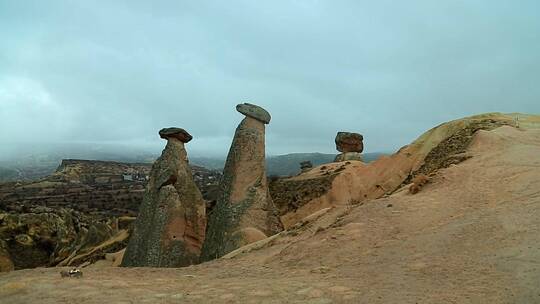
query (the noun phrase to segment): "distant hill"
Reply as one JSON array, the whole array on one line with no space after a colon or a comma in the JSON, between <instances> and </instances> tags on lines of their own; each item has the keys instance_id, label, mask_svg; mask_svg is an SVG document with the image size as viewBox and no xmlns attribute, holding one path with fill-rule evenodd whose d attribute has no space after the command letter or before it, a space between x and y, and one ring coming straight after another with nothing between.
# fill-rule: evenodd
<instances>
[{"instance_id":1,"label":"distant hill","mask_svg":"<svg viewBox=\"0 0 540 304\"><path fill-rule=\"evenodd\" d=\"M328 163L333 161L336 155L334 154L312 153L294 153L290 154L275 156L271 156L267 158L266 162L267 170L267 174L270 175L285 176L294 175L300 172L300 167L299 163L303 161L312 161L313 166L317 166L321 164Z\"/></svg>"},{"instance_id":2,"label":"distant hill","mask_svg":"<svg viewBox=\"0 0 540 304\"><path fill-rule=\"evenodd\" d=\"M266 160L267 172L268 175L286 176L298 174L300 170L299 163L307 160L311 161L314 166L316 166L327 163L333 162L336 154L315 153L291 153L291 154L272 156L268 156ZM225 162L225 158L194 157L190 157L190 163L210 169L222 170ZM365 162L370 162L385 154L383 153L364 153L363 156Z\"/></svg>"},{"instance_id":3,"label":"distant hill","mask_svg":"<svg viewBox=\"0 0 540 304\"><path fill-rule=\"evenodd\" d=\"M9 161L0 161L0 182L15 181L19 180L26 181L30 181L39 179L53 173L60 164L62 159L75 158L92 160L113 161L132 163L151 163L160 155L147 154L141 153L130 155L117 152L113 153L98 151L81 151L73 149L64 151L51 153L39 153L36 155L25 155ZM296 175L300 170L299 162L309 160L316 166L334 161L336 154L314 153L294 153L284 155L268 156L266 162L268 175L285 176ZM225 157L211 157L189 156L190 164L214 170L222 170L225 162ZM363 153L364 161L369 162L376 159L385 153Z\"/></svg>"},{"instance_id":4,"label":"distant hill","mask_svg":"<svg viewBox=\"0 0 540 304\"><path fill-rule=\"evenodd\" d=\"M137 163L152 162L157 156L142 150L133 149L121 146L81 144L50 144L45 146L34 144L21 144L15 149L10 151L6 151L6 147L0 147L0 182L21 180L19 181L30 181L42 178L54 172L63 159L80 159L110 161Z\"/></svg>"},{"instance_id":5,"label":"distant hill","mask_svg":"<svg viewBox=\"0 0 540 304\"><path fill-rule=\"evenodd\" d=\"M206 157L188 156L189 160L189 164L199 166L209 169L218 170L223 170L225 161L225 157Z\"/></svg>"},{"instance_id":6,"label":"distant hill","mask_svg":"<svg viewBox=\"0 0 540 304\"><path fill-rule=\"evenodd\" d=\"M61 160L55 159L42 159L38 160L32 159L26 159L14 162L0 162L0 182L15 181L30 181L42 178L52 173L58 166Z\"/></svg>"},{"instance_id":7,"label":"distant hill","mask_svg":"<svg viewBox=\"0 0 540 304\"><path fill-rule=\"evenodd\" d=\"M21 177L20 176L19 172L15 169L10 168L0 167L0 182L7 181L14 181L19 179Z\"/></svg>"},{"instance_id":8,"label":"distant hill","mask_svg":"<svg viewBox=\"0 0 540 304\"><path fill-rule=\"evenodd\" d=\"M300 172L300 167L299 163L303 161L311 161L314 167L323 164L332 162L337 154L309 153L295 153L276 156L271 156L267 158L267 171L268 175L286 176L295 175ZM370 162L385 154L383 153L364 153L362 155L365 162Z\"/></svg>"}]
</instances>

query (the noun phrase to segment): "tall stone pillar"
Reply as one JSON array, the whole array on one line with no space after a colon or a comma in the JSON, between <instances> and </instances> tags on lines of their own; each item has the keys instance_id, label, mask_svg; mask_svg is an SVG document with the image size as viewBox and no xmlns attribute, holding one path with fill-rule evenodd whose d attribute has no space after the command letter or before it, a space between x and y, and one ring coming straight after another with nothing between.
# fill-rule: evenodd
<instances>
[{"instance_id":1,"label":"tall stone pillar","mask_svg":"<svg viewBox=\"0 0 540 304\"><path fill-rule=\"evenodd\" d=\"M245 103L237 105L236 110L246 116L238 126L227 158L220 186L220 192L217 203L209 216L209 222L205 241L202 252L202 260L211 260L222 256L242 246L274 234L282 230L282 226L276 209L271 199L268 189L265 166L265 124L269 123L271 118L269 113L261 107L251 104Z\"/></svg>"},{"instance_id":2,"label":"tall stone pillar","mask_svg":"<svg viewBox=\"0 0 540 304\"><path fill-rule=\"evenodd\" d=\"M133 233L130 239L121 265L136 267L146 266L157 267L180 267L198 263L205 235L206 223L205 204L202 195L193 180L191 170L188 164L187 154L184 145L192 139L191 135L183 129L177 128L166 128L159 131L160 137L167 140L167 144L161 155L152 166L149 180Z\"/></svg>"}]
</instances>

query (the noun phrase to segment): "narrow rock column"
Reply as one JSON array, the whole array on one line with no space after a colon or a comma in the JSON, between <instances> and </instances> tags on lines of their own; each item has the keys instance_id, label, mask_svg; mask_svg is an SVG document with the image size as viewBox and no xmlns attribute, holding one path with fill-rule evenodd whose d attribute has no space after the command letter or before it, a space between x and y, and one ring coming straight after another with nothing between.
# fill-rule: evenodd
<instances>
[{"instance_id":1,"label":"narrow rock column","mask_svg":"<svg viewBox=\"0 0 540 304\"><path fill-rule=\"evenodd\" d=\"M160 137L167 140L167 144L161 155L152 166L149 180L136 222L121 265L126 266L179 267L198 263L205 234L206 225L205 204L202 195L193 180L191 170L188 164L187 154L183 144L193 139L185 130L178 128L166 128L159 131Z\"/></svg>"},{"instance_id":2,"label":"narrow rock column","mask_svg":"<svg viewBox=\"0 0 540 304\"><path fill-rule=\"evenodd\" d=\"M276 209L271 199L268 189L265 166L265 124L270 123L270 113L258 106L246 103L236 106L237 111L246 116L238 126L227 158L222 179L220 183L220 192L217 203L209 216L209 223L206 237L202 252L201 260L211 260L222 256L242 246L274 234L282 230L282 226Z\"/></svg>"}]
</instances>

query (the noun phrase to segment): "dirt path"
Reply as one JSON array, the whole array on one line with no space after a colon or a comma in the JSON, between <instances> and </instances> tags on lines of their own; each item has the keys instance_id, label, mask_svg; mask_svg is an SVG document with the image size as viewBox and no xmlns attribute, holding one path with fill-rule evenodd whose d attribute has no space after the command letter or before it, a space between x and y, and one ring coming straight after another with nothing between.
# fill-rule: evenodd
<instances>
[{"instance_id":1,"label":"dirt path","mask_svg":"<svg viewBox=\"0 0 540 304\"><path fill-rule=\"evenodd\" d=\"M230 259L224 259L181 269L170 269L94 267L86 268L82 279L61 279L58 269L33 269L0 274L0 303L423 303L540 303L540 132L533 130L523 131L509 127L503 127L489 132L481 131L476 135L470 151L472 158L458 165L440 171L420 193L411 196L405 189L386 198L366 202L362 205L331 209L316 221L273 241L272 246Z\"/></svg>"}]
</instances>

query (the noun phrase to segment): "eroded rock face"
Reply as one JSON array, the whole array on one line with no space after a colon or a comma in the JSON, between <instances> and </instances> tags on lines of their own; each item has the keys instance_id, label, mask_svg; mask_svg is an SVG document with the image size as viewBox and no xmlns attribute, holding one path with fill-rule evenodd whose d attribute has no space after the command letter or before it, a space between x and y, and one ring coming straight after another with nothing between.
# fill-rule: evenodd
<instances>
[{"instance_id":1,"label":"eroded rock face","mask_svg":"<svg viewBox=\"0 0 540 304\"><path fill-rule=\"evenodd\" d=\"M360 133L344 132L338 132L335 139L336 149L340 152L356 152L361 153L363 150L363 137Z\"/></svg>"},{"instance_id":2,"label":"eroded rock face","mask_svg":"<svg viewBox=\"0 0 540 304\"><path fill-rule=\"evenodd\" d=\"M14 270L14 264L9 253L7 249L7 246L3 240L0 240L0 272L8 272Z\"/></svg>"},{"instance_id":3,"label":"eroded rock face","mask_svg":"<svg viewBox=\"0 0 540 304\"><path fill-rule=\"evenodd\" d=\"M439 170L459 163L471 157L467 151L477 132L481 130L491 130L504 126L516 126L515 121L516 114L489 113L456 120L442 124L428 131L410 144L400 149L392 155L381 157L368 164L356 161L331 163L322 165L300 175L292 177L279 179L272 183L271 188L274 201L279 208L282 215L281 220L285 228L292 227L305 217L317 211L328 207L359 204L367 200L376 199L393 192L415 181L416 177L420 175L428 176L435 173ZM528 128L537 129L540 124L540 119L536 116L518 114L521 128ZM414 191L419 189L410 189Z\"/></svg>"},{"instance_id":4,"label":"eroded rock face","mask_svg":"<svg viewBox=\"0 0 540 304\"><path fill-rule=\"evenodd\" d=\"M122 266L180 267L198 263L202 245L204 240L206 226L205 203L202 196L193 179L191 170L188 164L187 155L183 142L175 134L184 134L180 131L171 135L170 132L161 130L160 136L165 133L168 142L160 157L154 164L151 171L149 180L133 233L131 237L122 262Z\"/></svg>"},{"instance_id":5,"label":"eroded rock face","mask_svg":"<svg viewBox=\"0 0 540 304\"><path fill-rule=\"evenodd\" d=\"M247 116L237 128L226 162L223 176L220 185L220 192L217 203L210 214L207 234L202 253L202 260L208 260L215 259L256 239L274 234L282 230L282 226L279 220L277 211L270 197L266 178L265 163L265 121L269 121L269 114L266 120L253 118L252 111L246 114L245 108L256 109L261 113L267 112L262 108L252 105L241 104L236 109Z\"/></svg>"},{"instance_id":6,"label":"eroded rock face","mask_svg":"<svg viewBox=\"0 0 540 304\"><path fill-rule=\"evenodd\" d=\"M5 271L11 269L21 269L57 265L69 257L90 249L111 237L114 232L106 218L99 220L70 209L59 208L55 209L39 206L30 209L24 213L0 213L0 271Z\"/></svg>"},{"instance_id":7,"label":"eroded rock face","mask_svg":"<svg viewBox=\"0 0 540 304\"><path fill-rule=\"evenodd\" d=\"M334 162L353 161L363 161L361 153L357 152L345 152L337 155L334 161Z\"/></svg>"}]
</instances>

